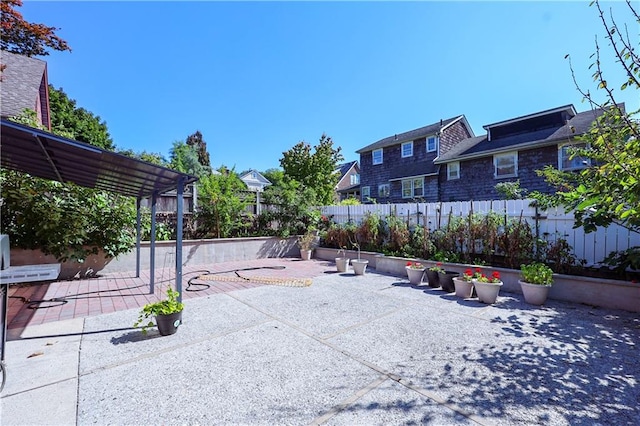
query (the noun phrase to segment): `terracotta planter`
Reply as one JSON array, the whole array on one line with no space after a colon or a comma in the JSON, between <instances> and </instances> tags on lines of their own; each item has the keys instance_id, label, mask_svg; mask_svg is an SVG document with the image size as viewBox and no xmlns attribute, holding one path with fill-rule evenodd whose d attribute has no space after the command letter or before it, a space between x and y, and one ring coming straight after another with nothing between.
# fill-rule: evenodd
<instances>
[{"instance_id":1,"label":"terracotta planter","mask_svg":"<svg viewBox=\"0 0 640 426\"><path fill-rule=\"evenodd\" d=\"M364 275L365 273L366 267L368 263L368 260L362 259L354 259L350 261L355 275Z\"/></svg>"},{"instance_id":2,"label":"terracotta planter","mask_svg":"<svg viewBox=\"0 0 640 426\"><path fill-rule=\"evenodd\" d=\"M472 297L474 287L472 281L467 281L461 278L453 278L454 285L455 289L455 295L462 298L466 299Z\"/></svg>"},{"instance_id":3,"label":"terracotta planter","mask_svg":"<svg viewBox=\"0 0 640 426\"><path fill-rule=\"evenodd\" d=\"M411 284L417 286L421 284L422 283L425 271L425 268L418 269L409 267L405 267L408 279Z\"/></svg>"},{"instance_id":4,"label":"terracotta planter","mask_svg":"<svg viewBox=\"0 0 640 426\"><path fill-rule=\"evenodd\" d=\"M544 304L548 296L549 291L551 287L550 285L546 285L534 284L526 282L519 280L519 282L525 301L530 304L536 305L540 305Z\"/></svg>"},{"instance_id":5,"label":"terracotta planter","mask_svg":"<svg viewBox=\"0 0 640 426\"><path fill-rule=\"evenodd\" d=\"M302 250L301 248L300 252L302 261L303 260L310 260L312 255L312 250Z\"/></svg>"},{"instance_id":6,"label":"terracotta planter","mask_svg":"<svg viewBox=\"0 0 640 426\"><path fill-rule=\"evenodd\" d=\"M339 258L335 258L336 267L338 272L345 272L348 270L349 262L350 264L350 259L345 257L337 257Z\"/></svg>"},{"instance_id":7,"label":"terracotta planter","mask_svg":"<svg viewBox=\"0 0 640 426\"><path fill-rule=\"evenodd\" d=\"M503 284L502 282L495 283L481 282L474 280L473 283L479 300L484 303L488 304L492 304L496 302L499 292L499 291Z\"/></svg>"},{"instance_id":8,"label":"terracotta planter","mask_svg":"<svg viewBox=\"0 0 640 426\"><path fill-rule=\"evenodd\" d=\"M444 271L443 273L439 273L439 280L440 286L442 290L448 293L454 292L455 290L453 279L461 274L457 272L453 271Z\"/></svg>"},{"instance_id":9,"label":"terracotta planter","mask_svg":"<svg viewBox=\"0 0 640 426\"><path fill-rule=\"evenodd\" d=\"M427 269L426 272L429 287L435 288L439 288L440 286L439 277L440 273L436 271L432 271Z\"/></svg>"}]
</instances>

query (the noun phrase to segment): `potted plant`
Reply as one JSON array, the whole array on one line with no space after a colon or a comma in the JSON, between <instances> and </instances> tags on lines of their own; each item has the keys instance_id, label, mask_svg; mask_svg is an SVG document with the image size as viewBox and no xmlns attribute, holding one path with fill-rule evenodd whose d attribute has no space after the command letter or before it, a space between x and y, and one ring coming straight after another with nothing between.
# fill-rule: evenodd
<instances>
[{"instance_id":1,"label":"potted plant","mask_svg":"<svg viewBox=\"0 0 640 426\"><path fill-rule=\"evenodd\" d=\"M405 267L409 281L413 285L417 286L421 284L423 279L426 268L422 263L418 262L414 262L408 261Z\"/></svg>"},{"instance_id":2,"label":"potted plant","mask_svg":"<svg viewBox=\"0 0 640 426\"><path fill-rule=\"evenodd\" d=\"M436 265L431 267L426 271L428 282L429 287L436 288L440 287L439 276L440 272L444 272L441 262L437 262Z\"/></svg>"},{"instance_id":3,"label":"potted plant","mask_svg":"<svg viewBox=\"0 0 640 426\"><path fill-rule=\"evenodd\" d=\"M298 237L297 243L300 250L301 258L303 260L310 260L312 253L314 247L316 243L316 234L314 230L308 230L306 233Z\"/></svg>"},{"instance_id":4,"label":"potted plant","mask_svg":"<svg viewBox=\"0 0 640 426\"><path fill-rule=\"evenodd\" d=\"M492 304L496 302L500 288L503 284L498 271L494 271L490 276L488 276L481 272L479 277L474 279L473 283L479 300L488 304Z\"/></svg>"},{"instance_id":5,"label":"potted plant","mask_svg":"<svg viewBox=\"0 0 640 426\"><path fill-rule=\"evenodd\" d=\"M337 256L335 259L336 267L338 272L346 272L348 268L350 260L347 256L346 258L346 252L344 247L341 247L337 252ZM340 254L341 253L344 255L340 256Z\"/></svg>"},{"instance_id":6,"label":"potted plant","mask_svg":"<svg viewBox=\"0 0 640 426\"><path fill-rule=\"evenodd\" d=\"M542 305L546 300L548 296L548 293L553 283L553 272L550 267L542 263L536 262L533 263L521 265L521 279L519 281L525 301L530 304L537 305Z\"/></svg>"},{"instance_id":7,"label":"potted plant","mask_svg":"<svg viewBox=\"0 0 640 426\"><path fill-rule=\"evenodd\" d=\"M454 292L455 288L453 279L461 274L455 271L451 271L443 270L439 272L438 279L442 290L448 293Z\"/></svg>"},{"instance_id":8,"label":"potted plant","mask_svg":"<svg viewBox=\"0 0 640 426\"><path fill-rule=\"evenodd\" d=\"M352 259L351 264L355 275L364 275L366 268L368 264L368 260L364 259L361 259L360 254L360 245L356 236L356 240L351 242L353 246L357 249L358 257L357 259Z\"/></svg>"},{"instance_id":9,"label":"potted plant","mask_svg":"<svg viewBox=\"0 0 640 426\"><path fill-rule=\"evenodd\" d=\"M454 285L455 291L455 295L462 298L471 298L473 293L473 279L477 278L480 276L479 272L473 272L470 268L465 270L462 276L456 277L453 278Z\"/></svg>"},{"instance_id":10,"label":"potted plant","mask_svg":"<svg viewBox=\"0 0 640 426\"><path fill-rule=\"evenodd\" d=\"M147 329L154 326L154 322L149 319L154 316L159 333L164 336L176 333L178 327L182 322L182 312L184 308L184 304L178 301L178 292L169 287L167 290L167 299L157 302L146 304L140 312L137 320L134 324L134 328L142 325L142 333L147 334Z\"/></svg>"}]
</instances>

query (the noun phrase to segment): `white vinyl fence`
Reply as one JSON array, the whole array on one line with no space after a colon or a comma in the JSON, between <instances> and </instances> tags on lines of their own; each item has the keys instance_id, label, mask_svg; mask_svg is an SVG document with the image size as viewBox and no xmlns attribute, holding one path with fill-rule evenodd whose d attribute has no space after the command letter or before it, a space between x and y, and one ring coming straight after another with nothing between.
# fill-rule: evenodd
<instances>
[{"instance_id":1,"label":"white vinyl fence","mask_svg":"<svg viewBox=\"0 0 640 426\"><path fill-rule=\"evenodd\" d=\"M382 217L393 215L403 218L411 225L426 225L432 231L446 226L450 217L458 216L465 217L471 212L482 213L494 212L515 219L521 218L527 222L536 235L536 221L538 228L537 236L552 242L558 239L565 239L573 249L573 254L580 260L586 261L586 265L599 264L610 252L625 250L634 246L640 246L640 234L632 232L623 227L613 224L607 228L600 228L595 232L585 234L582 228L573 229L574 221L573 212L565 212L563 208L556 208L545 211L536 211L535 207L530 206L532 200L504 200L428 203L378 204L343 206L327 206L321 207L322 214L333 219L335 223L343 224L350 221L358 224L368 212L376 212Z\"/></svg>"}]
</instances>

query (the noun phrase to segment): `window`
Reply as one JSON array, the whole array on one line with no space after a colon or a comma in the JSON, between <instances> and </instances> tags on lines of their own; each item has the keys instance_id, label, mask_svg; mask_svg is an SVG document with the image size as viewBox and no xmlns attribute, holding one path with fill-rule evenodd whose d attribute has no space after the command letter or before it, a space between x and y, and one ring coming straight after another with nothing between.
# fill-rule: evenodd
<instances>
[{"instance_id":1,"label":"window","mask_svg":"<svg viewBox=\"0 0 640 426\"><path fill-rule=\"evenodd\" d=\"M361 201L364 202L368 202L370 198L370 187L368 186L366 186L361 188Z\"/></svg>"},{"instance_id":2,"label":"window","mask_svg":"<svg viewBox=\"0 0 640 426\"><path fill-rule=\"evenodd\" d=\"M418 178L414 179L402 180L402 198L409 198L420 197L424 196L424 178Z\"/></svg>"},{"instance_id":3,"label":"window","mask_svg":"<svg viewBox=\"0 0 640 426\"><path fill-rule=\"evenodd\" d=\"M360 178L359 174L355 173L357 174L351 174L350 177L350 184L352 185L356 185L360 183Z\"/></svg>"},{"instance_id":4,"label":"window","mask_svg":"<svg viewBox=\"0 0 640 426\"><path fill-rule=\"evenodd\" d=\"M511 153L500 154L494 156L494 178L517 177L517 152L509 152Z\"/></svg>"},{"instance_id":5,"label":"window","mask_svg":"<svg viewBox=\"0 0 640 426\"><path fill-rule=\"evenodd\" d=\"M409 142L406 142L402 144L401 149L401 154L402 158L409 157L413 156L413 141Z\"/></svg>"},{"instance_id":6,"label":"window","mask_svg":"<svg viewBox=\"0 0 640 426\"><path fill-rule=\"evenodd\" d=\"M381 149L377 149L372 152L372 159L373 165L383 164L383 150Z\"/></svg>"},{"instance_id":7,"label":"window","mask_svg":"<svg viewBox=\"0 0 640 426\"><path fill-rule=\"evenodd\" d=\"M572 148L585 148L588 146L584 143L577 143L573 144L567 144L559 146L559 164L558 168L561 170L575 170L584 168L590 164L590 159L578 155L572 156Z\"/></svg>"},{"instance_id":8,"label":"window","mask_svg":"<svg viewBox=\"0 0 640 426\"><path fill-rule=\"evenodd\" d=\"M426 143L426 148L427 152L433 152L437 150L437 137L435 136L430 136L432 137L428 137Z\"/></svg>"},{"instance_id":9,"label":"window","mask_svg":"<svg viewBox=\"0 0 640 426\"><path fill-rule=\"evenodd\" d=\"M458 162L447 163L447 180L452 180L459 179L460 177L460 163Z\"/></svg>"},{"instance_id":10,"label":"window","mask_svg":"<svg viewBox=\"0 0 640 426\"><path fill-rule=\"evenodd\" d=\"M390 184L386 183L388 184L382 184L378 186L378 198L388 198L390 195Z\"/></svg>"}]
</instances>

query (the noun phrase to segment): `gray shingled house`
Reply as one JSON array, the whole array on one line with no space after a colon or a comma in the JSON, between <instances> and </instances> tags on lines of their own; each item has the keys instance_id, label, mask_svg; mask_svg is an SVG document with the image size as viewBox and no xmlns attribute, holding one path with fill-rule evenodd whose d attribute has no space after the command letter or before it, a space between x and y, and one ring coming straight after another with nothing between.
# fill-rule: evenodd
<instances>
[{"instance_id":1,"label":"gray shingled house","mask_svg":"<svg viewBox=\"0 0 640 426\"><path fill-rule=\"evenodd\" d=\"M570 147L581 143L574 138L587 132L597 117L602 114L602 110L593 110L577 113L572 104L555 108L483 126L487 134L462 140L445 153L441 154L434 162L434 166L439 167L438 174L439 185L438 201L482 200L499 199L501 195L495 190L496 183L520 181L520 187L530 191L537 190L544 193L555 192L535 171L550 165L562 170L580 170L589 163L583 158L570 158Z\"/></svg>"},{"instance_id":2,"label":"gray shingled house","mask_svg":"<svg viewBox=\"0 0 640 426\"><path fill-rule=\"evenodd\" d=\"M357 151L360 155L360 186L362 202L393 203L411 202L417 199L427 202L439 201L438 177L440 173L440 165L435 163L436 159L449 153L461 141L473 137L474 133L463 114L423 127L384 138Z\"/></svg>"},{"instance_id":3,"label":"gray shingled house","mask_svg":"<svg viewBox=\"0 0 640 426\"><path fill-rule=\"evenodd\" d=\"M6 66L1 75L0 88L0 114L2 118L8 118L21 114L26 108L35 111L39 123L47 129L51 129L49 103L47 68L47 63L42 60L12 53L1 50L0 55L0 63Z\"/></svg>"}]
</instances>

